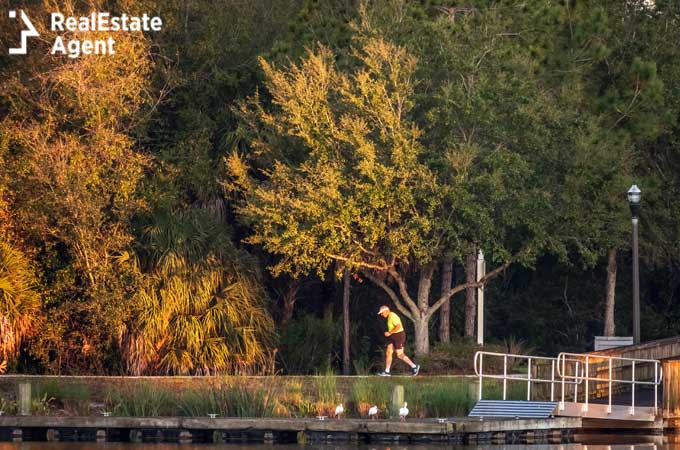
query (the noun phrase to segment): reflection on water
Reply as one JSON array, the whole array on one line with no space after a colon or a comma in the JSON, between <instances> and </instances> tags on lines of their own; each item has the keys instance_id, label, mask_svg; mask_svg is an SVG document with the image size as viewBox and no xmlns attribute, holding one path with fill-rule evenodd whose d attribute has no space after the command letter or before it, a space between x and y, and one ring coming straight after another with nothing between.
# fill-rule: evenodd
<instances>
[{"instance_id":1,"label":"reflection on water","mask_svg":"<svg viewBox=\"0 0 680 450\"><path fill-rule=\"evenodd\" d=\"M346 444L342 445L312 444L303 445L291 444L196 444L140 443L105 443L83 442L28 442L18 443L0 442L0 450L83 450L87 449L116 450L275 450L416 450L680 450L680 444L671 444L661 445L651 444L629 445L592 445L574 444L518 445L481 445L475 446L457 445L424 444L402 445L356 445Z\"/></svg>"}]
</instances>

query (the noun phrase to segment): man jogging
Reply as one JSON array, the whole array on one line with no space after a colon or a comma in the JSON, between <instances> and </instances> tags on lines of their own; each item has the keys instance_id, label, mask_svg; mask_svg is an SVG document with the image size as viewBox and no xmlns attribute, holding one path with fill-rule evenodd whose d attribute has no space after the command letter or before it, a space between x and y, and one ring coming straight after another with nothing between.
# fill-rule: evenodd
<instances>
[{"instance_id":1,"label":"man jogging","mask_svg":"<svg viewBox=\"0 0 680 450\"><path fill-rule=\"evenodd\" d=\"M385 370L379 373L380 376L391 376L390 370L392 362L392 355L395 350L398 358L410 366L414 377L419 373L420 366L413 363L404 353L404 345L406 337L400 318L385 305L380 307L378 314L387 320L387 330L383 335L388 338L390 342L387 347L386 352L386 357Z\"/></svg>"}]
</instances>

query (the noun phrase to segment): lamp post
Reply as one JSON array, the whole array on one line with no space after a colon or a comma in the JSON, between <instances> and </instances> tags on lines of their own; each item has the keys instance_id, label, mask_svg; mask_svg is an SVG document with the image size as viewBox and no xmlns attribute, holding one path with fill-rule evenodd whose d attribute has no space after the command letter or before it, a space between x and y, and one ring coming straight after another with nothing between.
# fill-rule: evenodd
<instances>
[{"instance_id":1,"label":"lamp post","mask_svg":"<svg viewBox=\"0 0 680 450\"><path fill-rule=\"evenodd\" d=\"M633 269L633 328L634 344L640 343L640 309L639 286L639 268L638 245L638 214L640 206L641 196L641 190L634 184L627 192L628 199L632 217L633 234L632 245Z\"/></svg>"}]
</instances>

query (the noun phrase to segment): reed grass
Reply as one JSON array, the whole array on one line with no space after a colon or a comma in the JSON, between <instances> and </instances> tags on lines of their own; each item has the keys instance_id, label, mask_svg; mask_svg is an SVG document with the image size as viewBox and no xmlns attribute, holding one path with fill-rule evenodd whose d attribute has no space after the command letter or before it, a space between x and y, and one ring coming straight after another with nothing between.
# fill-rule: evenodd
<instances>
[{"instance_id":1,"label":"reed grass","mask_svg":"<svg viewBox=\"0 0 680 450\"><path fill-rule=\"evenodd\" d=\"M175 395L165 388L149 383L140 383L128 388L118 389L109 389L105 403L108 408L114 415L121 416L146 417L169 416L174 416L177 412Z\"/></svg>"},{"instance_id":2,"label":"reed grass","mask_svg":"<svg viewBox=\"0 0 680 450\"><path fill-rule=\"evenodd\" d=\"M332 371L328 371L323 374L320 374L315 377L315 382L317 398L317 402L328 403L332 403L339 400L337 392L337 379L335 375Z\"/></svg>"}]
</instances>

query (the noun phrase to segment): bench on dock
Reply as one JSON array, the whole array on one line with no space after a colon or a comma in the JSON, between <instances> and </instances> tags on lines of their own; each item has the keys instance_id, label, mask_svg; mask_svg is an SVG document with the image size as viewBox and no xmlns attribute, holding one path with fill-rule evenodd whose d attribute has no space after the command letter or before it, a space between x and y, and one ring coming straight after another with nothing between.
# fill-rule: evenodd
<instances>
[{"instance_id":1,"label":"bench on dock","mask_svg":"<svg viewBox=\"0 0 680 450\"><path fill-rule=\"evenodd\" d=\"M471 417L501 417L524 418L548 418L555 415L558 402L532 401L489 400L479 400L468 415Z\"/></svg>"}]
</instances>

